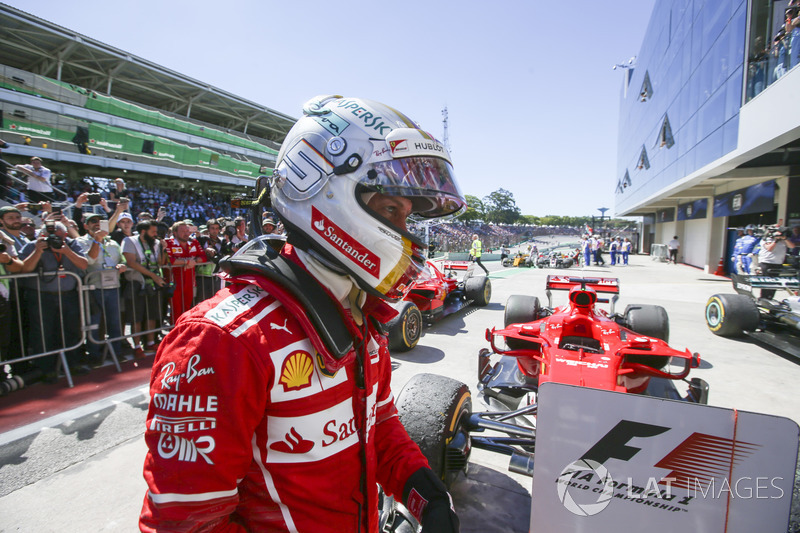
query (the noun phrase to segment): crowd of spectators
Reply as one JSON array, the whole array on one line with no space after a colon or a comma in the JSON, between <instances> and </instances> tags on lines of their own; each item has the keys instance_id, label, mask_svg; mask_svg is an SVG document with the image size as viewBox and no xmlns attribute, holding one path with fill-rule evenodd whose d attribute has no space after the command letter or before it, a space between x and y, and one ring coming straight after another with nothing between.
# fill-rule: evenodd
<instances>
[{"instance_id":1,"label":"crowd of spectators","mask_svg":"<svg viewBox=\"0 0 800 533\"><path fill-rule=\"evenodd\" d=\"M428 229L430 241L438 252L467 252L470 248L473 234L479 234L484 249L489 253L502 247L512 246L527 241L535 241L537 237L542 237L550 235L573 235L580 238L581 229L577 227L565 226L541 226L474 223L465 223L457 221L451 221L446 223L433 226ZM410 230L424 236L425 227L421 225L411 225Z\"/></svg>"},{"instance_id":2,"label":"crowd of spectators","mask_svg":"<svg viewBox=\"0 0 800 533\"><path fill-rule=\"evenodd\" d=\"M168 208L153 213L131 209L134 194L121 183L118 190L100 196L94 206L90 201L95 193L75 191L75 202L41 202L35 209L28 201L0 207L0 361L15 361L2 367L6 377L23 375L28 380L56 381L58 377L58 353L63 351L71 374L80 374L110 362L109 354L139 358L155 353L161 335L191 306L213 295L222 286L217 274L219 259L232 253L247 240L246 222L241 216L229 221L223 217L206 219L199 226L191 219L182 219L167 225ZM264 214L264 230L280 232L269 214ZM152 190L157 201L171 197ZM90 326L84 343L80 326ZM86 297L79 289L82 284L89 289ZM144 198L139 209L150 206Z\"/></svg>"},{"instance_id":3,"label":"crowd of spectators","mask_svg":"<svg viewBox=\"0 0 800 533\"><path fill-rule=\"evenodd\" d=\"M767 87L779 79L800 62L800 0L791 0L784 11L782 22L769 42L765 42L765 35L758 35L753 39L748 64L747 97L749 99L757 95Z\"/></svg>"},{"instance_id":4,"label":"crowd of spectators","mask_svg":"<svg viewBox=\"0 0 800 533\"><path fill-rule=\"evenodd\" d=\"M101 189L95 184L84 180L69 185L68 200L78 197L83 192L96 192L109 201L113 207L115 201L120 197L125 197L129 199L132 212L140 212L163 213L163 217L170 223L180 220L191 220L198 225L211 218L244 216L244 210L231 208L230 204L231 196L220 192L207 191L184 188L172 190L165 190L150 186L126 184L123 180L117 179L114 186L107 191Z\"/></svg>"}]
</instances>

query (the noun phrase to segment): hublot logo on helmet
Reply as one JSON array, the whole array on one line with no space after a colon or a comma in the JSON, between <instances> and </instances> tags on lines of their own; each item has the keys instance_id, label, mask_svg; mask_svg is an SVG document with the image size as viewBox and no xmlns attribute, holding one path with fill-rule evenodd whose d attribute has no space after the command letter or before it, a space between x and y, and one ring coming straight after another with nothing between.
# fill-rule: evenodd
<instances>
[{"instance_id":1,"label":"hublot logo on helmet","mask_svg":"<svg viewBox=\"0 0 800 533\"><path fill-rule=\"evenodd\" d=\"M415 142L413 147L417 150L427 150L431 151L444 152L444 146L436 142Z\"/></svg>"},{"instance_id":2,"label":"hublot logo on helmet","mask_svg":"<svg viewBox=\"0 0 800 533\"><path fill-rule=\"evenodd\" d=\"M316 208L312 205L312 226L315 232L338 249L364 270L377 278L380 271L380 259L338 226Z\"/></svg>"}]
</instances>

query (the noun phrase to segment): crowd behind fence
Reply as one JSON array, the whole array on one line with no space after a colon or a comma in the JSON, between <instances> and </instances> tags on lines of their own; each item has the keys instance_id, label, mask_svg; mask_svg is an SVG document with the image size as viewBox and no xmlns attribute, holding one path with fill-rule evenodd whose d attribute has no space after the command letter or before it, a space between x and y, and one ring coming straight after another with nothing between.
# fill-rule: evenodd
<instances>
[{"instance_id":1,"label":"crowd behind fence","mask_svg":"<svg viewBox=\"0 0 800 533\"><path fill-rule=\"evenodd\" d=\"M191 278L180 275L167 276L173 281L161 288L153 289L126 281L115 268L88 272L84 278L72 272L9 274L0 276L0 283L8 285L10 296L0 313L2 324L0 349L5 381L0 394L34 381L54 381L63 374L69 385L73 387L73 374L86 372L89 366L113 365L121 373L120 361L126 356L137 356L135 348L144 339L151 341L144 355L153 354L158 345L158 339L171 329L179 315L174 304L190 293L192 306L211 297L221 288L222 280L200 264ZM43 290L43 279L48 276L56 276L59 282L55 291ZM181 268L165 264L162 269L169 271ZM191 285L185 284L187 279L193 279Z\"/></svg>"}]
</instances>

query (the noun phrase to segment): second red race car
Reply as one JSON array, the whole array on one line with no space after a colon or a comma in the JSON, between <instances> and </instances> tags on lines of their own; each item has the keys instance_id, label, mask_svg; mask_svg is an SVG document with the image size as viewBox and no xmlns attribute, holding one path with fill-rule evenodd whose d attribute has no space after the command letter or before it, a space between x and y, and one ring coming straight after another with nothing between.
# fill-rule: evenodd
<instances>
[{"instance_id":1,"label":"second red race car","mask_svg":"<svg viewBox=\"0 0 800 533\"><path fill-rule=\"evenodd\" d=\"M387 324L389 336L389 348L395 351L407 351L416 346L421 335L423 325L432 323L469 305L486 306L491 300L491 281L486 276L473 276L475 264L467 261L433 261L429 260L421 275L409 288L403 300L395 305L400 314ZM459 279L457 272L464 272L464 276Z\"/></svg>"},{"instance_id":2,"label":"second red race car","mask_svg":"<svg viewBox=\"0 0 800 533\"><path fill-rule=\"evenodd\" d=\"M486 337L493 350L483 349L478 354L478 396L490 410L473 413L471 395L467 385L445 376L418 374L409 381L400 393L396 402L401 419L409 433L425 454L433 468L448 485L467 467L472 447L510 455L509 470L532 476L535 449L539 386L547 381L632 394L642 394L661 398L706 404L708 399L708 383L698 378L687 379L691 370L700 367L700 356L695 353L673 349L668 345L669 323L666 309L655 305L631 304L621 316L613 310L619 294L619 281L614 278L586 278L552 275L547 277L548 306L542 306L536 296L511 295L505 309L504 328L487 330ZM553 290L569 290L569 303L558 307L552 307L551 294ZM611 303L610 312L600 309L596 303ZM682 381L688 386L682 394L675 385ZM611 295L611 299L599 298L599 293ZM505 435L484 436L486 431Z\"/></svg>"}]
</instances>

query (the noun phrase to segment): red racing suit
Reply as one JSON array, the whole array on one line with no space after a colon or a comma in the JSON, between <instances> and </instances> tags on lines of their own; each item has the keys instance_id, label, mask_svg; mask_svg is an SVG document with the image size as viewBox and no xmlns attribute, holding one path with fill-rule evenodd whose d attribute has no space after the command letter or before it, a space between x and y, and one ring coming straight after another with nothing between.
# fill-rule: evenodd
<instances>
[{"instance_id":1,"label":"red racing suit","mask_svg":"<svg viewBox=\"0 0 800 533\"><path fill-rule=\"evenodd\" d=\"M182 266L172 267L170 274L175 285L175 289L171 299L173 323L184 313L190 309L193 304L195 284L195 268L187 268ZM170 264L173 265L177 259L194 259L198 263L204 263L207 259L204 251L197 239L191 239L188 243L184 244L172 237L164 240L164 248L168 255Z\"/></svg>"},{"instance_id":2,"label":"red racing suit","mask_svg":"<svg viewBox=\"0 0 800 533\"><path fill-rule=\"evenodd\" d=\"M369 325L363 360L364 386L360 388L356 378L357 361L352 350L344 359L350 361L334 373L326 369L320 351L325 349L298 301L267 277L251 274L231 278L232 284L185 314L162 342L151 374L151 398L145 435L148 450L143 471L148 488L140 518L141 532L159 531L360 532L377 533L377 483L399 500L409 476L428 463L399 420L390 389L391 364L385 338ZM394 312L382 301L369 297L362 310L384 320ZM355 347L360 345L360 330L342 308L348 329L356 335ZM283 254L292 257L290 245Z\"/></svg>"}]
</instances>

